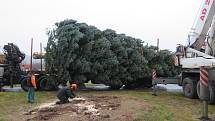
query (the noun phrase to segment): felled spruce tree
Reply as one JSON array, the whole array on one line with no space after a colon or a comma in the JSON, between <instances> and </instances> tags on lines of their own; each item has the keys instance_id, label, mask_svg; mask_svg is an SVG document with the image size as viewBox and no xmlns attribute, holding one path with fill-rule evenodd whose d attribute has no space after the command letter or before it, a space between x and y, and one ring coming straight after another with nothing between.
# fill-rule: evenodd
<instances>
[{"instance_id":1,"label":"felled spruce tree","mask_svg":"<svg viewBox=\"0 0 215 121\"><path fill-rule=\"evenodd\" d=\"M151 73L152 69L157 69L158 75L163 76L173 76L177 74L177 70L175 68L173 64L172 57L172 53L167 50L156 51L157 48L152 46L143 46L144 42L142 40L131 37L124 34L118 34L113 30L109 29L102 31L93 26L90 26L84 23L79 23L74 20L65 20L58 23L56 23L54 28L47 33L49 37L46 50L46 68L47 72L53 74L58 75L58 79L59 83L64 84L68 81L71 81L76 83L81 84L90 80L94 83L100 83L111 86L111 87L116 89L124 85L128 88L135 88L141 85L146 86L151 86Z\"/></svg>"}]
</instances>

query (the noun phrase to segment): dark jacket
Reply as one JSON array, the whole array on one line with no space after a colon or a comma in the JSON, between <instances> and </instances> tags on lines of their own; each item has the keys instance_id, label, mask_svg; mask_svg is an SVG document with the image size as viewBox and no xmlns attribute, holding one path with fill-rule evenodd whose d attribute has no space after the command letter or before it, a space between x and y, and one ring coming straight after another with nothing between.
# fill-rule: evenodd
<instances>
[{"instance_id":1,"label":"dark jacket","mask_svg":"<svg viewBox=\"0 0 215 121\"><path fill-rule=\"evenodd\" d=\"M72 90L67 87L64 87L62 88L58 91L57 96L60 100L67 100L69 98L74 98L76 95L71 91Z\"/></svg>"},{"instance_id":2,"label":"dark jacket","mask_svg":"<svg viewBox=\"0 0 215 121\"><path fill-rule=\"evenodd\" d=\"M27 80L27 86L29 87L33 87L31 80L31 75L28 75Z\"/></svg>"}]
</instances>

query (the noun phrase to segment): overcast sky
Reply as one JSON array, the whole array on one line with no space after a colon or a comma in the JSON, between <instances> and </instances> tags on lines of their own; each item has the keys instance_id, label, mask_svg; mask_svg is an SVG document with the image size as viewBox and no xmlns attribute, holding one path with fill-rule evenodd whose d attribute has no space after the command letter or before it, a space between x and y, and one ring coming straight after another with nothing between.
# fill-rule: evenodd
<instances>
[{"instance_id":1,"label":"overcast sky","mask_svg":"<svg viewBox=\"0 0 215 121\"><path fill-rule=\"evenodd\" d=\"M102 30L109 28L117 31L117 33L124 33L127 35L139 38L152 45L156 45L156 39L160 38L160 47L163 49L169 49L173 51L175 50L176 44L185 43L189 31L192 26L199 8L202 0L0 0L0 47L9 42L15 43L21 48L19 49L29 55L30 51L30 40L33 36L34 42L34 51L39 51L39 43L42 42L44 47L46 46L47 38L46 32L48 28L53 27L54 23L66 19L74 19L80 22L84 22L90 25L93 25Z\"/></svg>"}]
</instances>

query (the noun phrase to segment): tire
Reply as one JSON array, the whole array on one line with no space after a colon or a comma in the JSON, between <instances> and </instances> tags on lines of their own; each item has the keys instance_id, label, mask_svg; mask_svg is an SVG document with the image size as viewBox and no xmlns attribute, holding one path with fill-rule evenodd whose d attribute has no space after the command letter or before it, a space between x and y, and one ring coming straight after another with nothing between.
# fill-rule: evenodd
<instances>
[{"instance_id":1,"label":"tire","mask_svg":"<svg viewBox=\"0 0 215 121\"><path fill-rule=\"evenodd\" d=\"M50 89L48 85L48 81L46 77L43 76L39 78L38 81L39 85L41 90L47 91L51 90Z\"/></svg>"},{"instance_id":2,"label":"tire","mask_svg":"<svg viewBox=\"0 0 215 121\"><path fill-rule=\"evenodd\" d=\"M29 78L25 77L22 79L21 80L21 87L24 91L28 91L27 79Z\"/></svg>"},{"instance_id":3,"label":"tire","mask_svg":"<svg viewBox=\"0 0 215 121\"><path fill-rule=\"evenodd\" d=\"M58 89L58 85L56 83L55 85L52 83L50 83L46 76L42 76L38 79L39 83L40 89L44 91L48 91L57 90Z\"/></svg>"},{"instance_id":4,"label":"tire","mask_svg":"<svg viewBox=\"0 0 215 121\"><path fill-rule=\"evenodd\" d=\"M183 87L183 92L186 98L187 97L193 99L197 98L198 97L197 92L197 88L196 90L197 85L197 81L196 81L193 79L186 77L188 78L184 78L183 81L182 85Z\"/></svg>"},{"instance_id":5,"label":"tire","mask_svg":"<svg viewBox=\"0 0 215 121\"><path fill-rule=\"evenodd\" d=\"M215 80L211 80L213 81L209 81L209 86L210 100L207 102L210 104L215 104Z\"/></svg>"},{"instance_id":6,"label":"tire","mask_svg":"<svg viewBox=\"0 0 215 121\"><path fill-rule=\"evenodd\" d=\"M197 95L200 100L200 81L198 81L197 86Z\"/></svg>"},{"instance_id":7,"label":"tire","mask_svg":"<svg viewBox=\"0 0 215 121\"><path fill-rule=\"evenodd\" d=\"M210 104L215 104L215 81L210 81L209 84L209 91L210 95L209 93L210 97L209 95L210 98L208 102ZM198 81L197 86L197 94L200 99L200 81Z\"/></svg>"},{"instance_id":8,"label":"tire","mask_svg":"<svg viewBox=\"0 0 215 121\"><path fill-rule=\"evenodd\" d=\"M24 91L28 91L28 87L27 82L29 78L30 77L25 77L21 79L21 87ZM38 89L37 87L36 92Z\"/></svg>"}]
</instances>

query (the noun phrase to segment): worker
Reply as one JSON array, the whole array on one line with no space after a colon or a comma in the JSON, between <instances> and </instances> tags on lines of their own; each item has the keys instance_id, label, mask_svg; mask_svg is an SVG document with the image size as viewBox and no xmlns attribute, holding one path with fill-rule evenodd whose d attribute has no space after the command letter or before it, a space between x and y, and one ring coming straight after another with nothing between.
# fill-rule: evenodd
<instances>
[{"instance_id":1,"label":"worker","mask_svg":"<svg viewBox=\"0 0 215 121\"><path fill-rule=\"evenodd\" d=\"M67 87L64 87L59 90L57 94L57 98L61 101L57 101L56 104L62 104L69 103L69 102L68 98L72 98L76 97L76 96L73 91L75 91L77 89L77 85L76 84L72 84Z\"/></svg>"},{"instance_id":2,"label":"worker","mask_svg":"<svg viewBox=\"0 0 215 121\"><path fill-rule=\"evenodd\" d=\"M34 72L33 72L28 76L31 77L27 80L28 92L28 102L30 103L34 103L35 91L36 87L37 89L36 82L36 78Z\"/></svg>"}]
</instances>

